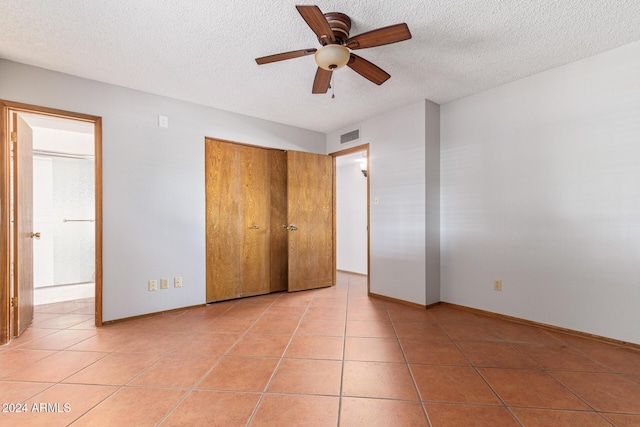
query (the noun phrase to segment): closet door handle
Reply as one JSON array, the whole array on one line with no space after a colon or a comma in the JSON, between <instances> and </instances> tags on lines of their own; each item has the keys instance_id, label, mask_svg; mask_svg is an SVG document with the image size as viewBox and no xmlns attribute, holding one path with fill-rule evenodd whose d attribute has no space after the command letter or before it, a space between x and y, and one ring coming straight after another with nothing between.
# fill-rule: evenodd
<instances>
[{"instance_id":1,"label":"closet door handle","mask_svg":"<svg viewBox=\"0 0 640 427\"><path fill-rule=\"evenodd\" d=\"M258 226L254 224L254 226L253 224L250 228L255 230L259 229L259 226Z\"/></svg>"},{"instance_id":2,"label":"closet door handle","mask_svg":"<svg viewBox=\"0 0 640 427\"><path fill-rule=\"evenodd\" d=\"M31 238L34 238L39 240L41 236L41 233L39 232L32 232L30 235Z\"/></svg>"},{"instance_id":3,"label":"closet door handle","mask_svg":"<svg viewBox=\"0 0 640 427\"><path fill-rule=\"evenodd\" d=\"M297 226L293 224L292 224L287 228L291 231L293 231L297 230Z\"/></svg>"}]
</instances>

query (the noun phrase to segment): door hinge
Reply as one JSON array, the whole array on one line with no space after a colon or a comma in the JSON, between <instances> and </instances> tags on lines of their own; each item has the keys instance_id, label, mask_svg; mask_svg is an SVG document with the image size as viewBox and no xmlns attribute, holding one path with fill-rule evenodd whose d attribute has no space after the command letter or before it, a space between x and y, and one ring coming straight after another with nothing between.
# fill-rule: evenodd
<instances>
[{"instance_id":1,"label":"door hinge","mask_svg":"<svg viewBox=\"0 0 640 427\"><path fill-rule=\"evenodd\" d=\"M18 307L18 297L12 297L11 300L11 306L14 307Z\"/></svg>"},{"instance_id":2,"label":"door hinge","mask_svg":"<svg viewBox=\"0 0 640 427\"><path fill-rule=\"evenodd\" d=\"M10 141L16 143L17 141L17 132L14 131L10 133Z\"/></svg>"}]
</instances>

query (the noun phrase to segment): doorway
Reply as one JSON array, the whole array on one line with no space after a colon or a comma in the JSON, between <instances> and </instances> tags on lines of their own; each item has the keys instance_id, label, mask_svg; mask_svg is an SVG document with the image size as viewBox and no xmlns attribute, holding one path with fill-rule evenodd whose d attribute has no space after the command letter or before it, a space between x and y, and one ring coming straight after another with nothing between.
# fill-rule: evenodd
<instances>
[{"instance_id":1,"label":"doorway","mask_svg":"<svg viewBox=\"0 0 640 427\"><path fill-rule=\"evenodd\" d=\"M41 237L33 242L33 261L34 305L38 306L70 301L94 299L95 268L95 231L94 124L88 122L31 114L19 114L33 130L33 229Z\"/></svg>"},{"instance_id":2,"label":"doorway","mask_svg":"<svg viewBox=\"0 0 640 427\"><path fill-rule=\"evenodd\" d=\"M334 226L336 234L334 239L336 243L335 265L337 270L362 277L366 276L367 286L369 292L370 261L369 244L369 144L365 144L330 154L335 158L335 169L334 173L336 185L335 214L336 222Z\"/></svg>"},{"instance_id":3,"label":"doorway","mask_svg":"<svg viewBox=\"0 0 640 427\"><path fill-rule=\"evenodd\" d=\"M0 270L1 287L0 292L1 329L0 343L5 343L21 334L32 322L34 305L57 303L70 300L93 301L94 324L98 326L102 324L101 199L101 119L98 117L9 102L1 101L2 115L0 160L4 166L0 179L0 240L2 247Z\"/></svg>"}]
</instances>

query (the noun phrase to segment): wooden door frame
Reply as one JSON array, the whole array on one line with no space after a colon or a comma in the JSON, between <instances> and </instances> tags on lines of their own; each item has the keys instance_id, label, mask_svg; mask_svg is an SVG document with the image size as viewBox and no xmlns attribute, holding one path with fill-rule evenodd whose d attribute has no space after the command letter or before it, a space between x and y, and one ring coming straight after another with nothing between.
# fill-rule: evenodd
<instances>
[{"instance_id":1,"label":"wooden door frame","mask_svg":"<svg viewBox=\"0 0 640 427\"><path fill-rule=\"evenodd\" d=\"M368 143L367 143L331 153L328 154L333 157L333 183L334 187L333 196L333 239L334 243L333 247L334 267L334 283L336 283L337 265L337 205L336 188L337 184L336 167L336 158L342 156L363 151L366 153L367 174L366 178L367 180L367 293L370 294L370 163L369 159L370 147Z\"/></svg>"},{"instance_id":2,"label":"wooden door frame","mask_svg":"<svg viewBox=\"0 0 640 427\"><path fill-rule=\"evenodd\" d=\"M10 172L10 134L11 112L28 113L68 119L89 122L94 124L94 148L95 216L95 326L102 326L102 169L102 117L8 101L0 100L0 169L0 344L6 343L12 338L11 327L11 314L10 297L11 293L10 272L10 257L11 249L10 235L11 231L10 214L11 181Z\"/></svg>"}]
</instances>

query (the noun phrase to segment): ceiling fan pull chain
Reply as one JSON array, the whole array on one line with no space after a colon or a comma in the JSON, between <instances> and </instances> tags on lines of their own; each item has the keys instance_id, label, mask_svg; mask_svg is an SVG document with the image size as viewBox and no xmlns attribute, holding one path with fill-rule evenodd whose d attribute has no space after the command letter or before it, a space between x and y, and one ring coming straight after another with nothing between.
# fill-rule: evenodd
<instances>
[{"instance_id":1,"label":"ceiling fan pull chain","mask_svg":"<svg viewBox=\"0 0 640 427\"><path fill-rule=\"evenodd\" d=\"M332 73L331 79L331 83L330 86L332 90L332 97L330 98L334 99L335 97L334 89L335 79L335 73Z\"/></svg>"}]
</instances>

